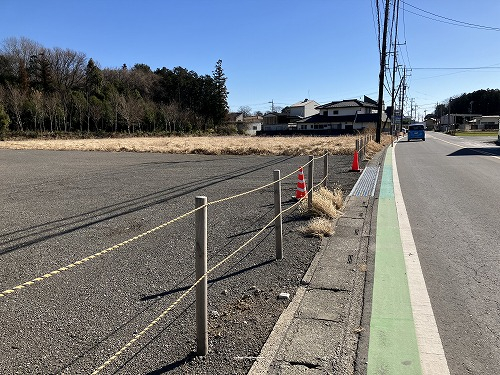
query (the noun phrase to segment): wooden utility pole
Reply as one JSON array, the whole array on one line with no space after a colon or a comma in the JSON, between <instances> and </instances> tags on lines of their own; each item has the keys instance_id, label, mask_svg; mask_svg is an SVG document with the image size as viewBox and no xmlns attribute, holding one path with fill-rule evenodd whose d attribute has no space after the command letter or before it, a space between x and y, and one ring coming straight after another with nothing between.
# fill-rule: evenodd
<instances>
[{"instance_id":1,"label":"wooden utility pole","mask_svg":"<svg viewBox=\"0 0 500 375\"><path fill-rule=\"evenodd\" d=\"M382 40L382 46L380 58L379 88L378 99L378 115L376 133L376 142L381 143L382 114L383 110L383 99L384 81L385 63L386 59L387 41L387 33L389 13L389 8L390 0L386 0L385 4L384 17L383 31Z\"/></svg>"}]
</instances>

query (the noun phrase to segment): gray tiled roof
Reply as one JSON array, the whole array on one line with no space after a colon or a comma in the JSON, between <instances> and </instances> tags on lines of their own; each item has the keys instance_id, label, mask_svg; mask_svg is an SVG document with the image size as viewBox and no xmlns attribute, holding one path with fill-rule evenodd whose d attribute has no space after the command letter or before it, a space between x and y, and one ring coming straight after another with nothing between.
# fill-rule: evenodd
<instances>
[{"instance_id":1,"label":"gray tiled roof","mask_svg":"<svg viewBox=\"0 0 500 375\"><path fill-rule=\"evenodd\" d=\"M350 100L335 101L316 107L316 109L322 109L339 108L358 107L373 108L377 108L377 105L370 103L364 102L360 100L354 99Z\"/></svg>"}]
</instances>

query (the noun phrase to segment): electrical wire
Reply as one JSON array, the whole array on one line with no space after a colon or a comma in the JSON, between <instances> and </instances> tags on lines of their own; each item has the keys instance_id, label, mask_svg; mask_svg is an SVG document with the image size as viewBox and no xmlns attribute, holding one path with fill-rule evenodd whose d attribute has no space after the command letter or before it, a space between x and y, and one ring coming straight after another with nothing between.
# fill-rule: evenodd
<instances>
[{"instance_id":1,"label":"electrical wire","mask_svg":"<svg viewBox=\"0 0 500 375\"><path fill-rule=\"evenodd\" d=\"M437 19L417 13L404 8L404 11L418 16L439 22L452 25L471 28L492 31L500 31L500 28L471 23L450 18L439 15L425 10L417 7L407 2L401 0L402 3L421 12L439 18Z\"/></svg>"}]
</instances>

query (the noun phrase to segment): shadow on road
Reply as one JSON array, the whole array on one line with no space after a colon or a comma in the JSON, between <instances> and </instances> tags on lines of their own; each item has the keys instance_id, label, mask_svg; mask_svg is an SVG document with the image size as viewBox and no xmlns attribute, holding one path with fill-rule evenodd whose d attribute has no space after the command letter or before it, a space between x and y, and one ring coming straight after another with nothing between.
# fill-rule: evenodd
<instances>
[{"instance_id":1,"label":"shadow on road","mask_svg":"<svg viewBox=\"0 0 500 375\"><path fill-rule=\"evenodd\" d=\"M77 231L108 220L155 206L186 195L192 194L201 189L216 185L227 181L247 175L276 164L282 163L295 157L289 156L263 162L254 166L223 174L216 177L211 177L181 184L133 199L126 200L122 202L72 216L62 219L56 220L14 231L6 232L0 236L0 255L8 253L35 244Z\"/></svg>"},{"instance_id":2,"label":"shadow on road","mask_svg":"<svg viewBox=\"0 0 500 375\"><path fill-rule=\"evenodd\" d=\"M490 156L500 156L500 148L498 147L495 148L491 147L492 148L488 147L484 148L463 148L456 151L452 153L447 155L448 156L475 156L479 155Z\"/></svg>"}]
</instances>

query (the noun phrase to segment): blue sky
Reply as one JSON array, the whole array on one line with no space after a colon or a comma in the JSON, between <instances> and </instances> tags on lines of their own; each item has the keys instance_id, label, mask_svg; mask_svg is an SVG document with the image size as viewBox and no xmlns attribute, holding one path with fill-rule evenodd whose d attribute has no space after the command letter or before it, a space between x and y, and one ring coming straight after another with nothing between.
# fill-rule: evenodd
<instances>
[{"instance_id":1,"label":"blue sky","mask_svg":"<svg viewBox=\"0 0 500 375\"><path fill-rule=\"evenodd\" d=\"M254 110L269 111L272 101L281 108L307 98L323 103L368 95L376 100L378 87L379 54L376 30L376 0L161 0L84 0L0 0L0 42L9 37L26 37L49 48L58 47L82 52L97 61L102 68L143 63L155 68L181 66L201 74L211 74L218 59L222 59L228 87L230 109L235 111L241 106L249 106ZM398 55L399 63L413 69L409 73L407 94L418 106L419 113L432 112L436 103L445 101L451 96L486 88L500 88L500 31L454 26L405 12L400 14L399 39L401 44ZM405 7L410 12L421 13L411 5L440 16L473 24L500 28L500 0L464 1L408 0ZM461 68L465 67L492 67L478 70L424 69L419 68ZM385 92L384 101L390 103L390 95Z\"/></svg>"}]
</instances>

